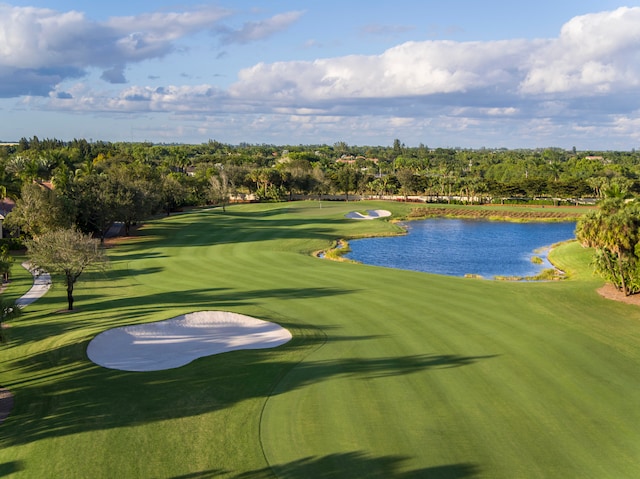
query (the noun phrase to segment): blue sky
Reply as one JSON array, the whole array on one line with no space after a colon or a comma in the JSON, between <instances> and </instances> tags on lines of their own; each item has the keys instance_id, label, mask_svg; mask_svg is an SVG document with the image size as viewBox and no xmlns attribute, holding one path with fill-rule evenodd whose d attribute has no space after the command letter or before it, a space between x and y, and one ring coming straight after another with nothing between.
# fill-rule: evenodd
<instances>
[{"instance_id":1,"label":"blue sky","mask_svg":"<svg viewBox=\"0 0 640 479\"><path fill-rule=\"evenodd\" d=\"M90 2L66 0L0 2L0 141L36 136L43 138L200 143L213 139L227 143L320 144L391 145L396 137L406 144L439 147L492 148L575 147L581 150L640 148L640 1L575 0L524 2L485 0L305 1L231 1L188 3L176 0Z\"/></svg>"}]
</instances>

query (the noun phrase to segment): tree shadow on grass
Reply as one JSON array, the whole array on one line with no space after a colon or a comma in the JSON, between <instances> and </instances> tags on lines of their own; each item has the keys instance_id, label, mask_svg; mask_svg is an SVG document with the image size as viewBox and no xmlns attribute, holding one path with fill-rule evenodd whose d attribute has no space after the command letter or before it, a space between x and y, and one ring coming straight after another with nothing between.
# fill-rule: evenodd
<instances>
[{"instance_id":1,"label":"tree shadow on grass","mask_svg":"<svg viewBox=\"0 0 640 479\"><path fill-rule=\"evenodd\" d=\"M237 475L233 479L306 479L310 478L317 479L354 478L381 479L460 479L477 477L479 473L479 467L469 464L458 464L438 466L406 471L403 465L409 458L397 456L389 456L373 457L363 452L352 452L348 453L338 453L320 457L309 457L285 464L275 465L266 468Z\"/></svg>"},{"instance_id":2,"label":"tree shadow on grass","mask_svg":"<svg viewBox=\"0 0 640 479\"><path fill-rule=\"evenodd\" d=\"M98 279L113 281L123 278L129 278L146 275L161 273L165 269L156 265L155 267L139 268L134 268L130 267L117 269L110 269L107 276L103 273L91 273L94 275L100 274L101 277L88 274L80 278L80 286L83 282ZM64 284L63 278L59 276L53 280L58 279L60 284Z\"/></svg>"},{"instance_id":3,"label":"tree shadow on grass","mask_svg":"<svg viewBox=\"0 0 640 479\"><path fill-rule=\"evenodd\" d=\"M454 464L430 467L407 471L403 464L407 462L408 458L397 456L388 456L374 457L363 452L338 453L320 457L309 457L284 464L274 465L260 469L241 473L230 477L235 479L366 479L471 479L480 475L480 469L472 464ZM229 472L216 469L211 469L171 477L170 479L212 479L223 475L229 477Z\"/></svg>"},{"instance_id":4,"label":"tree shadow on grass","mask_svg":"<svg viewBox=\"0 0 640 479\"><path fill-rule=\"evenodd\" d=\"M349 294L356 290L350 289L322 287L318 288L283 288L251 290L234 290L227 288L207 288L185 291L164 291L142 296L104 297L79 292L76 296L76 309L71 312L60 313L55 311L66 307L66 298L54 299L41 298L42 311L38 314L30 315L27 321L19 320L15 322L16 334L21 333L23 343L40 340L72 330L77 330L88 327L95 331L96 325L106 328L138 323L143 318L170 310L183 309L187 312L210 310L231 310L236 308L262 304L262 300L275 298L284 300L318 298ZM13 344L19 345L17 338ZM161 319L170 319L169 315ZM73 315L71 321L68 315Z\"/></svg>"},{"instance_id":5,"label":"tree shadow on grass","mask_svg":"<svg viewBox=\"0 0 640 479\"><path fill-rule=\"evenodd\" d=\"M275 393L280 394L287 391L293 390L331 378L338 377L345 377L359 379L375 379L413 374L418 372L436 369L454 368L473 364L481 359L489 359L496 356L473 356L426 354L398 357L376 358L347 358L335 360L304 362L295 367L295 376L291 375L287 376L287 381L283 383L283 389L278 388Z\"/></svg>"},{"instance_id":6,"label":"tree shadow on grass","mask_svg":"<svg viewBox=\"0 0 640 479\"><path fill-rule=\"evenodd\" d=\"M353 358L319 361L299 361L320 341L359 340L355 338L313 336L312 331L309 336L294 343L270 350L237 351L199 359L181 368L140 373L106 369L89 362L85 356L86 342L36 354L13 363L11 367L23 369L22 379L4 384L15 394L14 409L0 431L0 447L23 444L49 437L144 424L176 418L196 416L230 407L243 401L279 394L336 377L344 377L368 379L420 373L435 369L468 366L485 357L436 354L385 358ZM295 368L296 374L287 374Z\"/></svg>"},{"instance_id":7,"label":"tree shadow on grass","mask_svg":"<svg viewBox=\"0 0 640 479\"><path fill-rule=\"evenodd\" d=\"M180 217L175 217L168 221L155 222L140 230L133 242L119 245L120 253L132 253L132 258L139 254L140 248L152 248L156 246L207 246L216 244L249 242L264 239L321 239L329 241L335 240L339 228L345 225L344 219L333 219L325 217L313 218L292 215L280 218L283 214L288 213L287 209L275 208L271 210L259 211L232 211L222 214L215 212L192 212Z\"/></svg>"},{"instance_id":8,"label":"tree shadow on grass","mask_svg":"<svg viewBox=\"0 0 640 479\"><path fill-rule=\"evenodd\" d=\"M228 472L220 469L211 469L207 470L190 473L184 474L177 476L173 476L169 479L210 479L224 475L228 475Z\"/></svg>"},{"instance_id":9,"label":"tree shadow on grass","mask_svg":"<svg viewBox=\"0 0 640 479\"><path fill-rule=\"evenodd\" d=\"M9 461L11 462L0 463L0 477L10 476L25 469L24 462L22 461Z\"/></svg>"},{"instance_id":10,"label":"tree shadow on grass","mask_svg":"<svg viewBox=\"0 0 640 479\"><path fill-rule=\"evenodd\" d=\"M101 312L106 310L105 305L111 310L123 308L134 311L146 308L151 311L157 311L178 306L194 307L193 311L206 305L211 308L216 309L227 307L258 304L262 299L280 299L285 300L318 298L350 294L358 291L353 289L325 287L309 288L279 288L248 290L250 289L236 290L228 288L214 288L190 289L186 291L163 291L143 296L129 296L118 298L109 297L99 301L97 296L78 294L78 304L82 301L87 304L82 305L83 311L92 311Z\"/></svg>"}]
</instances>

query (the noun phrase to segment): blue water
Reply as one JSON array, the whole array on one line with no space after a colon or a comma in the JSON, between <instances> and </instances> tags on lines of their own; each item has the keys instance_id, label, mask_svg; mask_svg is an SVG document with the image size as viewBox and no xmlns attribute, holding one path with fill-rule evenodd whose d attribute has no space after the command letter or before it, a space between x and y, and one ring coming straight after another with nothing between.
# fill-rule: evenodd
<instances>
[{"instance_id":1,"label":"blue water","mask_svg":"<svg viewBox=\"0 0 640 479\"><path fill-rule=\"evenodd\" d=\"M489 278L496 276L533 276L551 266L546 259L546 253L538 250L575 237L575 222L545 223L519 223L456 219L430 219L405 223L409 233L404 236L373 238L350 241L351 252L346 257L366 264L455 276L471 274ZM538 256L546 261L542 264L535 264L530 261L533 256Z\"/></svg>"}]
</instances>

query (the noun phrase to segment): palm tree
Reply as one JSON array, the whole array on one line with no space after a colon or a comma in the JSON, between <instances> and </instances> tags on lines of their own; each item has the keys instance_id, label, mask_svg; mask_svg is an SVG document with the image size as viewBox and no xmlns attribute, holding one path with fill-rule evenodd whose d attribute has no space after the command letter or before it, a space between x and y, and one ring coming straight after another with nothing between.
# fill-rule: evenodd
<instances>
[{"instance_id":1,"label":"palm tree","mask_svg":"<svg viewBox=\"0 0 640 479\"><path fill-rule=\"evenodd\" d=\"M594 263L596 270L626 296L640 291L640 259L636 253L636 249L640 240L640 211L635 203L626 204L619 197L602 201L600 210L592 212L586 215L577 223L576 236L584 246L595 248Z\"/></svg>"},{"instance_id":2,"label":"palm tree","mask_svg":"<svg viewBox=\"0 0 640 479\"><path fill-rule=\"evenodd\" d=\"M556 182L559 180L561 172L562 172L562 166L559 162L555 161L551 161L548 165L549 172L550 172L553 178L553 181Z\"/></svg>"}]
</instances>

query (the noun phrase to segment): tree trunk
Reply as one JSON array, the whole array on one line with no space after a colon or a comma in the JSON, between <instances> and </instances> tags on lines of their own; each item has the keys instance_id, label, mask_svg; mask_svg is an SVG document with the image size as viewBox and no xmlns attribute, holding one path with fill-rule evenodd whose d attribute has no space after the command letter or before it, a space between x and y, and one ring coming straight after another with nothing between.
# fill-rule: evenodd
<instances>
[{"instance_id":1,"label":"tree trunk","mask_svg":"<svg viewBox=\"0 0 640 479\"><path fill-rule=\"evenodd\" d=\"M68 276L67 277L67 292L68 310L71 311L73 310L73 301L74 303L73 293L74 281L72 277Z\"/></svg>"},{"instance_id":2,"label":"tree trunk","mask_svg":"<svg viewBox=\"0 0 640 479\"><path fill-rule=\"evenodd\" d=\"M610 274L611 274L612 278L612 282L617 291L621 291L621 287L620 286L616 280L615 275L617 268L612 265L611 260L609 254L609 250L605 248L602 248L602 253L604 256L605 260L607 264L607 269Z\"/></svg>"},{"instance_id":3,"label":"tree trunk","mask_svg":"<svg viewBox=\"0 0 640 479\"><path fill-rule=\"evenodd\" d=\"M68 309L69 311L73 310L73 301L74 301L72 292L73 293L72 289L67 289L67 293Z\"/></svg>"},{"instance_id":4,"label":"tree trunk","mask_svg":"<svg viewBox=\"0 0 640 479\"><path fill-rule=\"evenodd\" d=\"M618 269L620 273L620 275L622 291L625 297L629 295L624 273L623 266L620 253L617 254L618 258Z\"/></svg>"}]
</instances>

